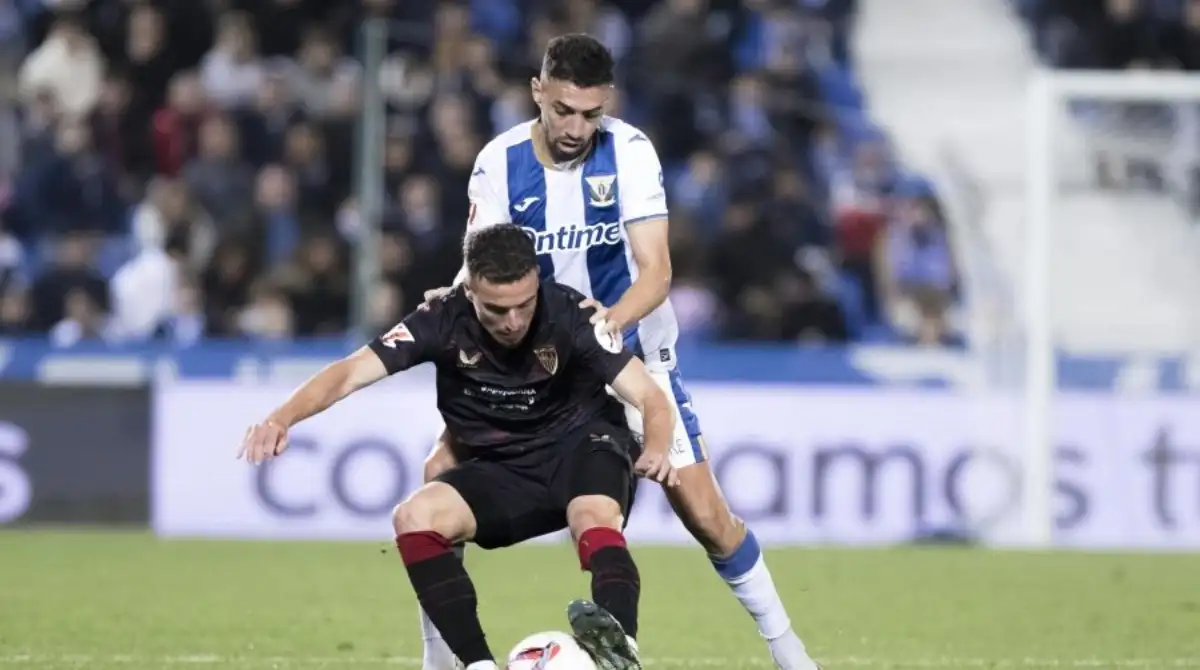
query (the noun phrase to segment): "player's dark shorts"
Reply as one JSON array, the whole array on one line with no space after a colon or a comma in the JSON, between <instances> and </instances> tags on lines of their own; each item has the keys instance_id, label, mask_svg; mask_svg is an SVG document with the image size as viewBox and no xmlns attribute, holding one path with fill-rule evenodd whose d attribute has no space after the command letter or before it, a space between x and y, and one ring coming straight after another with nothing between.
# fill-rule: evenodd
<instances>
[{"instance_id":1,"label":"player's dark shorts","mask_svg":"<svg viewBox=\"0 0 1200 670\"><path fill-rule=\"evenodd\" d=\"M474 543L485 549L506 547L543 535L559 531L567 527L567 504L575 498L586 495L602 495L616 500L627 518L635 496L637 481L632 468L640 449L628 427L597 421L577 431L559 444L517 458L500 461L472 460L461 464L441 474L436 479L455 488L474 513L477 528Z\"/></svg>"}]
</instances>

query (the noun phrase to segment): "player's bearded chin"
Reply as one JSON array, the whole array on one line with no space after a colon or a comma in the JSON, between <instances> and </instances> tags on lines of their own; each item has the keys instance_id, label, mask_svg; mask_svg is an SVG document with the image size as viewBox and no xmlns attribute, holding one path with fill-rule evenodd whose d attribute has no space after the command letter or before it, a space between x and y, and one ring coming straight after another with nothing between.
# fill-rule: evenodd
<instances>
[{"instance_id":1,"label":"player's bearded chin","mask_svg":"<svg viewBox=\"0 0 1200 670\"><path fill-rule=\"evenodd\" d=\"M565 144L569 141L565 134L561 135L556 139L552 134L550 124L543 118L540 123L542 128L544 143L551 158L557 163L567 162L577 158L589 147L589 141L585 139L575 141L573 137L570 144Z\"/></svg>"}]
</instances>

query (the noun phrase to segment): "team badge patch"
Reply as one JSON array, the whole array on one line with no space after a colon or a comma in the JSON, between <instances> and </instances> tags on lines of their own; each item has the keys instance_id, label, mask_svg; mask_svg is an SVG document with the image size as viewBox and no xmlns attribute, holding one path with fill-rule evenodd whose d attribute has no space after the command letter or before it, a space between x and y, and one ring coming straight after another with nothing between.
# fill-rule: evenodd
<instances>
[{"instance_id":1,"label":"team badge patch","mask_svg":"<svg viewBox=\"0 0 1200 670\"><path fill-rule=\"evenodd\" d=\"M400 323L382 337L381 342L384 346L394 349L399 342L415 342L415 341L410 331L405 324Z\"/></svg>"},{"instance_id":2,"label":"team badge patch","mask_svg":"<svg viewBox=\"0 0 1200 670\"><path fill-rule=\"evenodd\" d=\"M552 375L556 373L559 361L557 352L553 344L534 348L535 355L540 363L547 372Z\"/></svg>"},{"instance_id":3,"label":"team badge patch","mask_svg":"<svg viewBox=\"0 0 1200 670\"><path fill-rule=\"evenodd\" d=\"M585 178L589 191L590 205L596 207L608 207L615 204L614 191L614 186L616 175L601 175L599 176L590 176Z\"/></svg>"}]
</instances>

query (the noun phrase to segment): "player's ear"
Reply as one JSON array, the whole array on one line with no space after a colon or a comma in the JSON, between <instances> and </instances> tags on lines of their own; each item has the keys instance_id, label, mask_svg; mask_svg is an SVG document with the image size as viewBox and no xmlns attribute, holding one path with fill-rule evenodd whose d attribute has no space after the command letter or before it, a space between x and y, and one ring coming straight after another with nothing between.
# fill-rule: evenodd
<instances>
[{"instance_id":1,"label":"player's ear","mask_svg":"<svg viewBox=\"0 0 1200 670\"><path fill-rule=\"evenodd\" d=\"M542 94L540 78L538 77L531 77L531 92L533 101L540 107L542 103Z\"/></svg>"}]
</instances>

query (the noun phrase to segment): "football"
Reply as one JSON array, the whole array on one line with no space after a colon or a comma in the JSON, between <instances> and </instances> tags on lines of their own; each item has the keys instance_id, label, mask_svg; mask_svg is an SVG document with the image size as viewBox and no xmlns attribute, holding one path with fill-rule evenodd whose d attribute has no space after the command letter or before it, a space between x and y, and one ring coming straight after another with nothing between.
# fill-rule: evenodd
<instances>
[{"instance_id":1,"label":"football","mask_svg":"<svg viewBox=\"0 0 1200 670\"><path fill-rule=\"evenodd\" d=\"M596 665L589 655L575 640L571 635L563 632L550 631L533 634L520 641L509 654L507 660L507 670L596 670Z\"/></svg>"}]
</instances>

